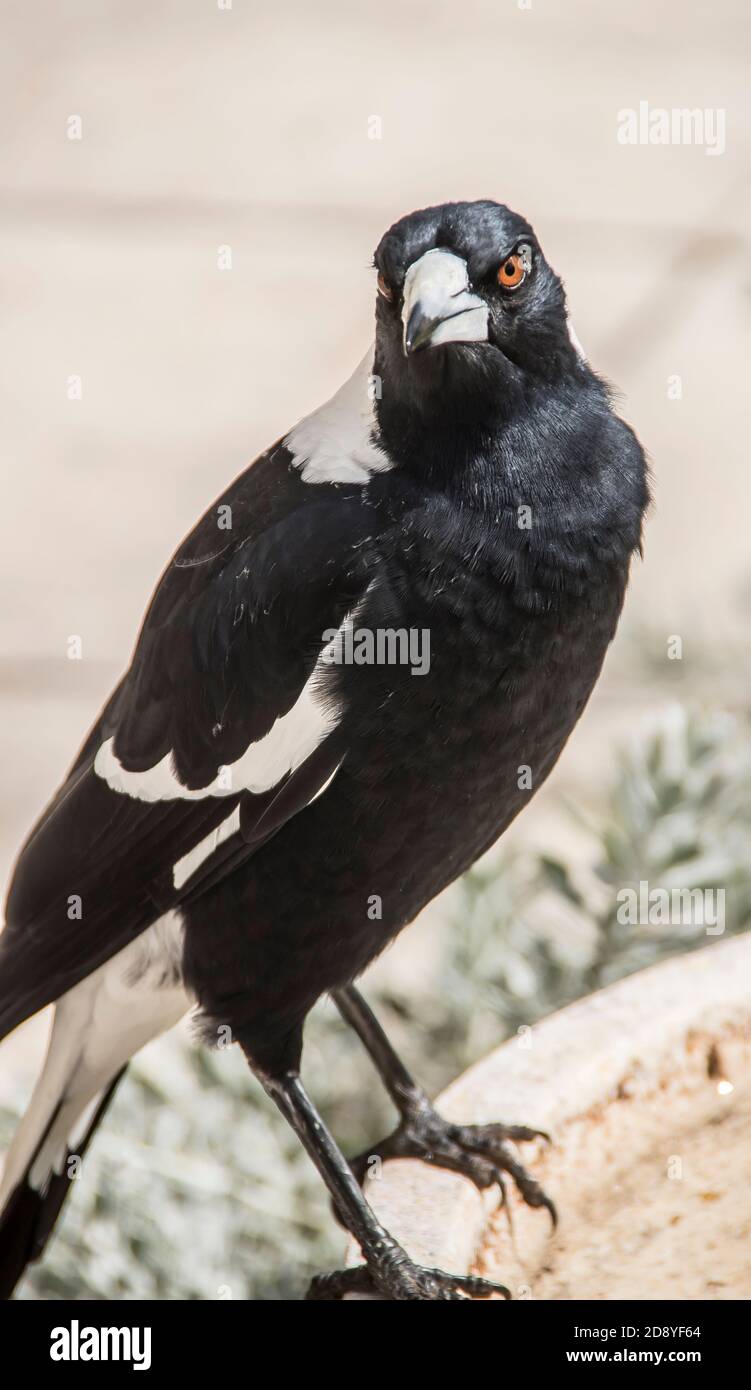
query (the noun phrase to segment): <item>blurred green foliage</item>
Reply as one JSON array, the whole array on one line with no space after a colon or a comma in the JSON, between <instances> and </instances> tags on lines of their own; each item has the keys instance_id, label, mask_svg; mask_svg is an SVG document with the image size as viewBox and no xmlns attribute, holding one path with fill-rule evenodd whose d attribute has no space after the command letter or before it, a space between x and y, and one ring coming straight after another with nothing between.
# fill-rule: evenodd
<instances>
[{"instance_id":1,"label":"blurred green foliage","mask_svg":"<svg viewBox=\"0 0 751 1390\"><path fill-rule=\"evenodd\" d=\"M595 815L568 808L591 852L585 868L527 851L495 851L451 890L448 921L426 988L403 995L392 986L368 992L397 1048L432 1093L514 1031L598 987L674 953L702 946L714 939L701 924L624 926L616 920L617 892L627 886L726 889L725 933L741 931L751 923L751 753L747 720L739 716L689 713L675 706L650 738L622 756L607 804ZM23 1297L275 1299L300 1297L312 1272L340 1263L343 1240L313 1167L234 1049L212 1053L193 1047L182 1031L134 1062L86 1162L56 1238L23 1287ZM306 1036L305 1078L345 1151L356 1152L393 1126L394 1116L357 1041L327 1001L312 1013ZM16 1117L1 1113L0 1143L8 1140Z\"/></svg>"}]
</instances>

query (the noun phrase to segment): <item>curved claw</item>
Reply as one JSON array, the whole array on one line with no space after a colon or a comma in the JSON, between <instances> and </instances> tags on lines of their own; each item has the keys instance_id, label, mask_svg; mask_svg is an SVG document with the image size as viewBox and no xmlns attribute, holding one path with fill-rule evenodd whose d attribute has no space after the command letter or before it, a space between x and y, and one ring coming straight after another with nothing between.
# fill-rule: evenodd
<instances>
[{"instance_id":1,"label":"curved claw","mask_svg":"<svg viewBox=\"0 0 751 1390\"><path fill-rule=\"evenodd\" d=\"M515 1142L531 1142L536 1139L540 1139L551 1146L553 1142L551 1135L546 1131L521 1125L488 1124L488 1125L474 1127L484 1130L489 1137L496 1137L499 1143L508 1140Z\"/></svg>"},{"instance_id":2,"label":"curved claw","mask_svg":"<svg viewBox=\"0 0 751 1390\"><path fill-rule=\"evenodd\" d=\"M512 1295L506 1286L477 1276L450 1276L442 1275L443 1279L450 1278L454 1286L468 1293L471 1297L486 1298L494 1294L501 1294L506 1301L511 1300ZM441 1275L441 1271L435 1271L431 1270L430 1273L435 1276Z\"/></svg>"},{"instance_id":3,"label":"curved claw","mask_svg":"<svg viewBox=\"0 0 751 1390\"><path fill-rule=\"evenodd\" d=\"M525 1203L533 1209L546 1208L554 1231L559 1223L556 1207L535 1178L525 1169L508 1144L539 1139L548 1144L552 1143L551 1136L545 1131L526 1126L505 1124L463 1125L447 1122L427 1105L416 1114L404 1119L397 1129L370 1152L365 1151L349 1162L359 1182L363 1182L369 1160L375 1152L382 1159L398 1156L420 1158L432 1165L463 1173L482 1190L497 1183L505 1209L510 1214L503 1174L510 1176Z\"/></svg>"},{"instance_id":4,"label":"curved claw","mask_svg":"<svg viewBox=\"0 0 751 1390\"><path fill-rule=\"evenodd\" d=\"M551 1229L555 1230L558 1223L558 1214L554 1203L536 1179L529 1174L523 1166L511 1153L505 1152L496 1157L495 1161L503 1166L504 1170L509 1173L526 1205L533 1209L545 1208L548 1212L551 1220Z\"/></svg>"},{"instance_id":5,"label":"curved claw","mask_svg":"<svg viewBox=\"0 0 751 1390\"><path fill-rule=\"evenodd\" d=\"M549 1213L551 1221L551 1229L556 1231L559 1219L557 1209L552 1199L551 1199L544 1194L545 1199L543 1204Z\"/></svg>"}]
</instances>

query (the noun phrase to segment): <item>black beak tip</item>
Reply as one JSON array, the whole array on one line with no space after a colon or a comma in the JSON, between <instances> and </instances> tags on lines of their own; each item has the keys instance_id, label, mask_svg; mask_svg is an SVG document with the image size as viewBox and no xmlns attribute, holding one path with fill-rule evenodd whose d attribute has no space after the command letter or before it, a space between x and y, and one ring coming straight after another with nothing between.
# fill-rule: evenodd
<instances>
[{"instance_id":1,"label":"black beak tip","mask_svg":"<svg viewBox=\"0 0 751 1390\"><path fill-rule=\"evenodd\" d=\"M420 305L416 305L409 317L404 338L404 350L406 355L410 356L429 345L431 336L435 326L435 320L424 315Z\"/></svg>"}]
</instances>

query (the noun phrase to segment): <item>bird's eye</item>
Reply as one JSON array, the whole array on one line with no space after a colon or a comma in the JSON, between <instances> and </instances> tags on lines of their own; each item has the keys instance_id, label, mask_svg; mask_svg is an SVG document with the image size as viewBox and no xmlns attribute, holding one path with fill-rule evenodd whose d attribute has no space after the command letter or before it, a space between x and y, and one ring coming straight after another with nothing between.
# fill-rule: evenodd
<instances>
[{"instance_id":1,"label":"bird's eye","mask_svg":"<svg viewBox=\"0 0 751 1390\"><path fill-rule=\"evenodd\" d=\"M394 292L382 273L379 272L377 279L377 285L378 293L384 298L389 301L393 301L394 297Z\"/></svg>"},{"instance_id":2,"label":"bird's eye","mask_svg":"<svg viewBox=\"0 0 751 1390\"><path fill-rule=\"evenodd\" d=\"M502 262L497 273L497 281L503 288L516 289L522 283L531 267L531 256L525 247L513 253Z\"/></svg>"}]
</instances>

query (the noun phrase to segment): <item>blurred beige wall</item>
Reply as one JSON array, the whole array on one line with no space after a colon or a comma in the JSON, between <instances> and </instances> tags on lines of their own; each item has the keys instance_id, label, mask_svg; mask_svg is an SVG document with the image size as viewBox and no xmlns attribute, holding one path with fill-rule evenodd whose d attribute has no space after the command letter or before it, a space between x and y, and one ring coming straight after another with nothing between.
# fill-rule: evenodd
<instances>
[{"instance_id":1,"label":"blurred beige wall","mask_svg":"<svg viewBox=\"0 0 751 1390\"><path fill-rule=\"evenodd\" d=\"M748 57L748 7L740 0L711 3L506 0L254 3L240 0L221 10L215 0L50 0L4 7L1 203L3 494L2 580L0 872L5 880L12 855L123 666L152 586L175 544L231 476L337 386L361 355L372 331L372 249L391 220L421 204L483 195L506 201L533 221L550 260L566 279L576 329L592 362L621 388L624 414L635 424L654 461L656 507L608 675L559 775L607 777L612 721L653 698L634 651L646 641L659 665L668 634L682 634L688 658L710 639L726 652L742 646L751 572L748 541L749 469L742 418L747 402L749 283L747 263L749 113L743 84ZM699 145L622 145L617 140L619 110L654 106L724 111L726 151L711 156ZM232 270L217 269L219 246L231 246ZM70 636L82 639L83 660L67 659ZM681 376L682 399L668 399L668 377ZM81 376L81 400L67 399L69 377ZM82 139L68 139L70 116L81 117Z\"/></svg>"}]
</instances>

